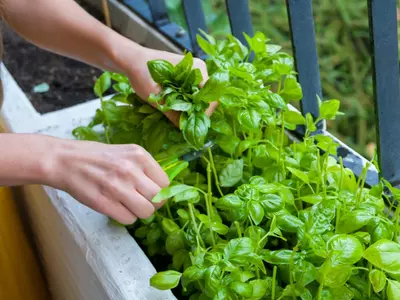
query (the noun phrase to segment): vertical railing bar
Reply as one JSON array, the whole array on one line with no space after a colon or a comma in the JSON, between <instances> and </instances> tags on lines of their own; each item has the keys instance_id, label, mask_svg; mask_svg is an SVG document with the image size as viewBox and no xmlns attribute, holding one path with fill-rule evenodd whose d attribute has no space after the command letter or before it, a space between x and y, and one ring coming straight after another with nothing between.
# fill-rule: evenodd
<instances>
[{"instance_id":1,"label":"vertical railing bar","mask_svg":"<svg viewBox=\"0 0 400 300\"><path fill-rule=\"evenodd\" d=\"M286 0L293 51L296 69L298 73L298 78L303 90L302 109L303 114L311 113L315 118L319 116L319 106L317 98L317 94L322 100L322 94L317 50L313 17L312 6L312 0L305 0L301 1L297 0ZM321 129L325 129L325 122L321 122L318 127Z\"/></svg>"},{"instance_id":2,"label":"vertical railing bar","mask_svg":"<svg viewBox=\"0 0 400 300\"><path fill-rule=\"evenodd\" d=\"M148 0L149 6L153 19L154 24L158 27L163 25L169 21L167 8L165 2L165 0Z\"/></svg>"},{"instance_id":3,"label":"vertical railing bar","mask_svg":"<svg viewBox=\"0 0 400 300\"><path fill-rule=\"evenodd\" d=\"M399 136L400 128L400 100L398 42L397 13L397 9L396 0L368 0L369 10L368 8L369 17L370 37L372 52L373 80L375 109L377 124L377 134L379 157L381 171L381 175L393 184L400 184L400 140Z\"/></svg>"},{"instance_id":4,"label":"vertical railing bar","mask_svg":"<svg viewBox=\"0 0 400 300\"><path fill-rule=\"evenodd\" d=\"M201 0L183 0L183 6L190 38L194 55L199 56L203 56L202 51L197 42L196 35L200 33L199 29L203 30L204 32L208 32L202 5Z\"/></svg>"},{"instance_id":5,"label":"vertical railing bar","mask_svg":"<svg viewBox=\"0 0 400 300\"><path fill-rule=\"evenodd\" d=\"M247 41L244 37L243 32L250 36L253 36L253 29L250 12L249 5L249 0L226 0L226 5L230 23L232 34L237 38L245 45L247 45Z\"/></svg>"}]
</instances>

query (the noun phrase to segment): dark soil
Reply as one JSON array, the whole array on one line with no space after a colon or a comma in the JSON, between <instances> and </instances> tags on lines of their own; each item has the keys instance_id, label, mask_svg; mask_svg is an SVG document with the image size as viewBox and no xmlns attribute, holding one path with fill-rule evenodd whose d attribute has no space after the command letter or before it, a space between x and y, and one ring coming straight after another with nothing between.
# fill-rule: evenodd
<instances>
[{"instance_id":1,"label":"dark soil","mask_svg":"<svg viewBox=\"0 0 400 300\"><path fill-rule=\"evenodd\" d=\"M103 71L87 65L43 50L25 41L9 28L5 25L1 24L3 36L4 50L4 55L3 60L5 65L34 106L39 113L45 113L57 110L90 100L96 98L93 92L93 86L96 79ZM103 22L103 14L95 8L88 6L80 1L76 1L80 4L92 15ZM33 88L37 85L42 83L47 83L50 87L49 91L42 93L34 93Z\"/></svg>"}]
</instances>

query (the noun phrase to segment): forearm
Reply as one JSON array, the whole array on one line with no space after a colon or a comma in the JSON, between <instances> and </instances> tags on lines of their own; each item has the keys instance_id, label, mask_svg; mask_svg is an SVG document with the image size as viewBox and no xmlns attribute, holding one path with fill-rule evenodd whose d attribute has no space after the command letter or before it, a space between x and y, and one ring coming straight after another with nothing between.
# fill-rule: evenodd
<instances>
[{"instance_id":1,"label":"forearm","mask_svg":"<svg viewBox=\"0 0 400 300\"><path fill-rule=\"evenodd\" d=\"M141 51L141 47L115 32L91 16L72 0L3 0L2 5L3 15L7 23L18 33L29 41L44 49L72 58L82 61L102 69L124 73L121 61L124 59L124 53L127 51Z\"/></svg>"},{"instance_id":2,"label":"forearm","mask_svg":"<svg viewBox=\"0 0 400 300\"><path fill-rule=\"evenodd\" d=\"M43 184L47 185L51 176L49 170L51 170L52 157L57 145L58 139L46 136L26 134L8 134L0 133L0 186L10 186L28 184Z\"/></svg>"}]
</instances>

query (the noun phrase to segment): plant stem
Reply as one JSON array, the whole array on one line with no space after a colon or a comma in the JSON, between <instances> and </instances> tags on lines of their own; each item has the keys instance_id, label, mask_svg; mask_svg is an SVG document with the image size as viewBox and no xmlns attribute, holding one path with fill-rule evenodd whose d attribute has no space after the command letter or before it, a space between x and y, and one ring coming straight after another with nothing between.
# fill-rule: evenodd
<instances>
[{"instance_id":1,"label":"plant stem","mask_svg":"<svg viewBox=\"0 0 400 300\"><path fill-rule=\"evenodd\" d=\"M368 281L368 298L372 297L371 296L371 282L370 280L366 280ZM369 261L368 264L368 268L370 273L372 270L372 265Z\"/></svg>"},{"instance_id":2,"label":"plant stem","mask_svg":"<svg viewBox=\"0 0 400 300\"><path fill-rule=\"evenodd\" d=\"M316 299L321 300L321 297L322 295L321 296L323 288L324 287L322 283L321 283L318 289L318 298Z\"/></svg>"},{"instance_id":3,"label":"plant stem","mask_svg":"<svg viewBox=\"0 0 400 300\"><path fill-rule=\"evenodd\" d=\"M167 200L165 204L165 205L167 212L168 216L172 221L173 219L172 214L170 209L169 200Z\"/></svg>"},{"instance_id":4,"label":"plant stem","mask_svg":"<svg viewBox=\"0 0 400 300\"><path fill-rule=\"evenodd\" d=\"M215 178L215 183L219 193L220 193L221 197L225 196L220 188L220 186L218 176L213 159L213 157L212 153L211 148L208 148L208 152L209 154L211 167Z\"/></svg>"},{"instance_id":5,"label":"plant stem","mask_svg":"<svg viewBox=\"0 0 400 300\"><path fill-rule=\"evenodd\" d=\"M205 248L205 246L204 242L201 237L200 231L197 225L196 219L194 213L194 208L192 203L188 203L189 212L197 235L198 240L203 248Z\"/></svg>"},{"instance_id":6,"label":"plant stem","mask_svg":"<svg viewBox=\"0 0 400 300\"><path fill-rule=\"evenodd\" d=\"M208 193L206 198L206 206L208 218L211 226L213 217L212 206L212 199L211 180L211 165L209 162L207 165L207 173L208 189ZM213 246L215 246L216 245L213 231L211 227L210 228L210 232L212 240Z\"/></svg>"},{"instance_id":7,"label":"plant stem","mask_svg":"<svg viewBox=\"0 0 400 300\"><path fill-rule=\"evenodd\" d=\"M110 127L110 123L106 115L104 107L103 103L104 105L103 97L100 97L101 106L107 126L105 128L105 133L106 141L108 144L112 144L111 143L109 136L109 132L108 132Z\"/></svg>"},{"instance_id":8,"label":"plant stem","mask_svg":"<svg viewBox=\"0 0 400 300\"><path fill-rule=\"evenodd\" d=\"M238 237L241 238L242 236L242 234L239 222L237 221L234 222L238 235Z\"/></svg>"},{"instance_id":9,"label":"plant stem","mask_svg":"<svg viewBox=\"0 0 400 300\"><path fill-rule=\"evenodd\" d=\"M272 294L271 299L274 300L275 300L275 296L276 284L277 268L277 266L274 266L273 269L272 286Z\"/></svg>"}]
</instances>

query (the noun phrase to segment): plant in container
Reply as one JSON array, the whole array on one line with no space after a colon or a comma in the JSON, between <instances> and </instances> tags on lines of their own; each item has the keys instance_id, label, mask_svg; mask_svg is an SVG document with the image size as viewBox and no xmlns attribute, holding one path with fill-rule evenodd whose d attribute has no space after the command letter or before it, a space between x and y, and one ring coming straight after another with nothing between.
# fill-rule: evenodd
<instances>
[{"instance_id":1,"label":"plant in container","mask_svg":"<svg viewBox=\"0 0 400 300\"><path fill-rule=\"evenodd\" d=\"M193 57L189 52L177 66L162 60L150 61L148 65L152 78L163 88L160 94L150 96L148 100L157 104L157 109L143 102L132 89L127 78L120 74L105 72L97 81L94 90L101 100L101 106L88 126L76 128L73 133L76 138L117 144L132 143L142 145L156 158L169 176L172 183L154 198L153 202L166 201L164 206L148 219L141 220L129 227L132 234L141 244L159 272L150 279L151 285L159 289L173 289L178 299L400 299L400 279L399 209L393 210L394 200L400 198L400 192L384 179L371 189L364 186L368 163L359 179L336 158L337 144L328 136L316 133L316 124L322 120L333 120L339 112L340 102L336 99L320 101L320 115L317 119L290 109L288 103L302 99L302 90L295 77L292 57L280 51L280 47L269 43L264 34L258 32L252 37L246 36L249 48L229 34L225 40L216 40L210 35L197 36L199 44L208 55L207 64L210 78L201 90L198 85L202 80L200 71L192 68ZM218 146L205 149L202 158L188 163L179 158L192 149L201 149L208 140ZM306 133L302 142L291 142L284 132L303 125ZM161 112L169 110L181 112L179 128L174 128ZM209 103L218 99L218 109L209 117L204 113ZM109 99L104 99L102 94L112 86L116 93ZM391 206L385 210L385 202ZM254 59L249 61L252 52Z\"/></svg>"}]
</instances>

